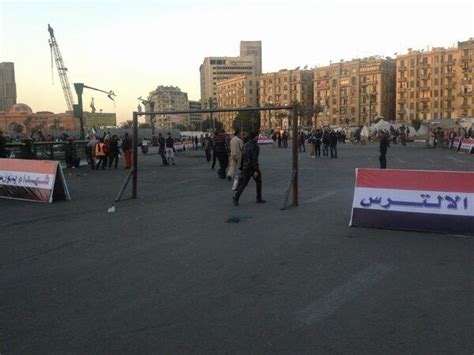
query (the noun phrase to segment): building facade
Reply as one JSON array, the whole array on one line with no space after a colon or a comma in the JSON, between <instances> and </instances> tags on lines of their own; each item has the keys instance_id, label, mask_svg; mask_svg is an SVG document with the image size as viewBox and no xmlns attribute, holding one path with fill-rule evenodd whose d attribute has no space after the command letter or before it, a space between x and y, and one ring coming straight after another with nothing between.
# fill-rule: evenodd
<instances>
[{"instance_id":1,"label":"building facade","mask_svg":"<svg viewBox=\"0 0 474 355\"><path fill-rule=\"evenodd\" d=\"M203 108L209 108L209 102L217 102L217 82L228 79L233 76L244 75L257 75L261 73L261 41L241 41L241 56L235 57L206 57L200 67L201 104Z\"/></svg>"},{"instance_id":2,"label":"building facade","mask_svg":"<svg viewBox=\"0 0 474 355\"><path fill-rule=\"evenodd\" d=\"M148 100L154 102L154 111L182 111L189 110L188 94L186 92L182 92L179 87L169 86L164 86L160 85L153 91L149 92ZM162 128L172 128L179 124L189 125L190 121L190 117L189 114L180 114L178 115L160 115L156 117L157 127ZM150 117L147 115L147 122L150 123Z\"/></svg>"},{"instance_id":3,"label":"building facade","mask_svg":"<svg viewBox=\"0 0 474 355\"><path fill-rule=\"evenodd\" d=\"M474 41L472 37L469 41L459 42L456 48L447 48L438 47L426 52L413 50L407 54L398 56L397 61L396 113L399 121L409 123L414 119L425 120L448 118L474 117L473 77L474 59Z\"/></svg>"},{"instance_id":4,"label":"building facade","mask_svg":"<svg viewBox=\"0 0 474 355\"><path fill-rule=\"evenodd\" d=\"M0 112L9 112L10 108L17 103L17 98L15 76L14 63L10 62L4 62L0 64Z\"/></svg>"},{"instance_id":5,"label":"building facade","mask_svg":"<svg viewBox=\"0 0 474 355\"><path fill-rule=\"evenodd\" d=\"M195 129L199 129L201 128L202 118L202 114L198 113L191 113L190 116L190 123L193 127ZM192 110L201 110L201 102L199 101L195 101L189 100L189 109Z\"/></svg>"},{"instance_id":6,"label":"building facade","mask_svg":"<svg viewBox=\"0 0 474 355\"><path fill-rule=\"evenodd\" d=\"M261 41L240 41L240 58L249 57L255 57L255 74L259 76L262 72L262 45Z\"/></svg>"},{"instance_id":7,"label":"building facade","mask_svg":"<svg viewBox=\"0 0 474 355\"><path fill-rule=\"evenodd\" d=\"M8 112L0 112L0 129L10 135L13 136L24 134L28 134L34 131L53 131L57 130L60 133L65 130L76 130L80 128L79 120L73 117L71 112L55 114L51 112L40 112L34 113L30 107L25 104L19 103L12 106Z\"/></svg>"},{"instance_id":8,"label":"building facade","mask_svg":"<svg viewBox=\"0 0 474 355\"><path fill-rule=\"evenodd\" d=\"M395 120L395 91L396 67L395 60L376 57L369 57L336 63L314 69L314 100L315 108L319 112L316 116L317 126L326 125L356 125L369 124L374 119L381 116L388 120Z\"/></svg>"},{"instance_id":9,"label":"building facade","mask_svg":"<svg viewBox=\"0 0 474 355\"><path fill-rule=\"evenodd\" d=\"M259 102L259 106L281 106L290 105L295 102L300 103L302 107L306 112L313 107L313 72L310 70L298 70L300 69L290 70L284 69L277 72L261 74L258 79L259 84L258 88ZM289 128L289 112L281 111L261 111L261 130L285 129ZM300 117L300 124L302 122Z\"/></svg>"},{"instance_id":10,"label":"building facade","mask_svg":"<svg viewBox=\"0 0 474 355\"><path fill-rule=\"evenodd\" d=\"M235 108L254 107L258 106L258 77L255 75L241 75L239 76L235 76L228 79L217 82L217 108ZM217 114L218 120L222 122L226 131L229 132L233 130L233 122L238 113L236 112L225 112Z\"/></svg>"}]
</instances>

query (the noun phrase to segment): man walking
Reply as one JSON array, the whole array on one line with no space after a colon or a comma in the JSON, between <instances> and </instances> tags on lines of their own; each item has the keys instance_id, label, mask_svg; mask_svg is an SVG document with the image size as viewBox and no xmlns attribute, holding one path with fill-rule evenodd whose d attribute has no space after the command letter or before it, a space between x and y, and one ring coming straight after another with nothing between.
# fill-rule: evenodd
<instances>
[{"instance_id":1,"label":"man walking","mask_svg":"<svg viewBox=\"0 0 474 355\"><path fill-rule=\"evenodd\" d=\"M161 133L159 133L158 136L158 143L159 149L158 147L158 152L162 160L162 164L159 166L164 166L162 167L169 165L167 160L166 159L165 155L166 147L165 139Z\"/></svg>"},{"instance_id":2,"label":"man walking","mask_svg":"<svg viewBox=\"0 0 474 355\"><path fill-rule=\"evenodd\" d=\"M165 140L166 149L166 156L168 164L171 162L172 165L175 165L174 160L174 140L171 136L171 132L170 134L168 131L166 141Z\"/></svg>"},{"instance_id":3,"label":"man walking","mask_svg":"<svg viewBox=\"0 0 474 355\"><path fill-rule=\"evenodd\" d=\"M203 141L203 147L205 151L205 154L207 162L208 164L211 160L211 152L213 143L211 137L210 138L207 132Z\"/></svg>"},{"instance_id":4,"label":"man walking","mask_svg":"<svg viewBox=\"0 0 474 355\"><path fill-rule=\"evenodd\" d=\"M243 143L239 136L240 131L236 130L234 133L234 137L230 140L230 165L227 174L227 178L230 182L233 180L236 170L240 168L242 156L242 149Z\"/></svg>"},{"instance_id":5,"label":"man walking","mask_svg":"<svg viewBox=\"0 0 474 355\"><path fill-rule=\"evenodd\" d=\"M248 184L251 178L255 179L256 184L257 196L257 203L265 203L266 201L262 199L262 182L258 159L259 155L259 147L257 143L258 138L258 134L256 132L252 132L249 136L249 142L245 143L242 149L242 179L235 194L233 198L233 202L235 206L238 206L240 196L245 188Z\"/></svg>"},{"instance_id":6,"label":"man walking","mask_svg":"<svg viewBox=\"0 0 474 355\"><path fill-rule=\"evenodd\" d=\"M214 139L214 153L217 158L220 167L217 173L220 179L225 179L226 175L226 170L228 166L228 140L223 129L222 128Z\"/></svg>"},{"instance_id":7,"label":"man walking","mask_svg":"<svg viewBox=\"0 0 474 355\"><path fill-rule=\"evenodd\" d=\"M379 159L380 163L380 169L386 169L387 162L386 161L386 155L388 148L389 144L389 140L388 131L387 133L382 130L379 132L380 146L380 155Z\"/></svg>"},{"instance_id":8,"label":"man walking","mask_svg":"<svg viewBox=\"0 0 474 355\"><path fill-rule=\"evenodd\" d=\"M131 169L132 163L132 141L128 133L125 133L122 142L121 147L124 155L125 165L124 169Z\"/></svg>"}]
</instances>

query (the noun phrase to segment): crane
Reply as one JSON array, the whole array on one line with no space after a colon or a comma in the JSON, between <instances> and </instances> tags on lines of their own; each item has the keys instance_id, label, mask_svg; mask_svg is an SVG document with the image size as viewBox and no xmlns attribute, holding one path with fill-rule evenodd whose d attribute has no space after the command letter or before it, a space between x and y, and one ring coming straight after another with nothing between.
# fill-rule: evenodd
<instances>
[{"instance_id":1,"label":"crane","mask_svg":"<svg viewBox=\"0 0 474 355\"><path fill-rule=\"evenodd\" d=\"M67 67L65 67L58 45L55 37L53 28L48 24L48 31L50 35L49 43L51 52L51 61L54 52L54 56L56 65L60 79L63 91L65 97L68 110L72 112L74 102L72 93L67 74Z\"/></svg>"}]
</instances>

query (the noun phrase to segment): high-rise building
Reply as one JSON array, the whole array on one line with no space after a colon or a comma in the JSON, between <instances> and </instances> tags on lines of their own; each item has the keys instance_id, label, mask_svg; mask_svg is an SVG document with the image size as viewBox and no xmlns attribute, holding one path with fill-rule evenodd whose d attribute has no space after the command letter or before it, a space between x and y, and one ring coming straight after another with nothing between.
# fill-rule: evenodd
<instances>
[{"instance_id":1,"label":"high-rise building","mask_svg":"<svg viewBox=\"0 0 474 355\"><path fill-rule=\"evenodd\" d=\"M0 112L8 112L12 106L17 103L17 98L15 78L14 63L10 62L4 62L0 64Z\"/></svg>"},{"instance_id":2,"label":"high-rise building","mask_svg":"<svg viewBox=\"0 0 474 355\"><path fill-rule=\"evenodd\" d=\"M231 57L206 57L200 67L201 102L203 108L208 108L210 100L217 101L217 82L238 75L257 75L261 73L261 42L257 41L256 42L241 42L241 53L246 54L245 56ZM248 43L248 45L242 44Z\"/></svg>"},{"instance_id":3,"label":"high-rise building","mask_svg":"<svg viewBox=\"0 0 474 355\"><path fill-rule=\"evenodd\" d=\"M316 125L351 125L369 124L374 119L381 116L388 120L395 120L395 60L389 58L385 59L378 57L370 57L362 59L356 59L349 61L343 61L314 69L314 103L319 112Z\"/></svg>"},{"instance_id":4,"label":"high-rise building","mask_svg":"<svg viewBox=\"0 0 474 355\"><path fill-rule=\"evenodd\" d=\"M156 111L182 111L189 110L189 102L187 93L181 91L180 87L168 86L162 86L160 85L153 91L149 93L148 100L155 102L154 109ZM157 117L158 127L169 128L176 126L176 124L189 124L189 114L180 114L178 115L161 115Z\"/></svg>"},{"instance_id":5,"label":"high-rise building","mask_svg":"<svg viewBox=\"0 0 474 355\"><path fill-rule=\"evenodd\" d=\"M399 121L409 123L415 119L424 120L448 118L474 117L473 81L474 55L474 38L467 41L459 42L457 47L449 48L436 47L428 51L411 50L406 54L397 57L396 115Z\"/></svg>"},{"instance_id":6,"label":"high-rise building","mask_svg":"<svg viewBox=\"0 0 474 355\"><path fill-rule=\"evenodd\" d=\"M261 41L241 41L240 44L240 56L241 58L254 56L256 58L256 62L255 73L256 74L258 75L262 73L262 45Z\"/></svg>"},{"instance_id":7,"label":"high-rise building","mask_svg":"<svg viewBox=\"0 0 474 355\"><path fill-rule=\"evenodd\" d=\"M217 84L217 107L222 108L233 108L256 107L258 104L258 77L254 75L242 75L238 76L235 76L225 80L219 81ZM238 112L224 112L218 114L218 118L223 124L226 131L232 131L233 127L233 122Z\"/></svg>"},{"instance_id":8,"label":"high-rise building","mask_svg":"<svg viewBox=\"0 0 474 355\"><path fill-rule=\"evenodd\" d=\"M290 70L284 69L277 72L263 74L258 78L259 82L259 106L281 106L290 105L295 102L300 104L305 112L309 112L313 105L313 72L310 70L298 70L300 69ZM288 119L289 112L277 111L261 111L261 130L269 130L281 128L288 128L289 124ZM300 116L300 124L303 123Z\"/></svg>"},{"instance_id":9,"label":"high-rise building","mask_svg":"<svg viewBox=\"0 0 474 355\"><path fill-rule=\"evenodd\" d=\"M190 116L190 124L194 126L194 128L199 129L201 128L202 118L202 114L198 113L191 113ZM189 100L189 109L192 110L201 110L201 102L199 101L195 101Z\"/></svg>"}]
</instances>

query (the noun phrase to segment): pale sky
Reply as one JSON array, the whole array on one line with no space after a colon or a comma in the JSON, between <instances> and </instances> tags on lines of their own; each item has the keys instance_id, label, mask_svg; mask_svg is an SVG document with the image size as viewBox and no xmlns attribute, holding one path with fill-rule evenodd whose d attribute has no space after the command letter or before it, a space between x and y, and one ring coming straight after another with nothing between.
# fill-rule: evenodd
<instances>
[{"instance_id":1,"label":"pale sky","mask_svg":"<svg viewBox=\"0 0 474 355\"><path fill-rule=\"evenodd\" d=\"M65 112L66 105L56 68L52 85L48 23L54 28L57 41L69 74L70 83L79 82L105 90L114 90L117 95L116 106L105 95L90 91L84 91L84 107L88 110L91 97L95 97L95 107L106 112L117 112L118 121L128 120L138 104L137 96L145 96L159 85L173 85L188 93L189 99L200 100L199 67L205 56L238 56L240 40L262 40L263 72L327 64L331 62L373 55L394 56L394 52L405 53L407 48L425 49L429 46L453 46L459 41L474 37L474 2L470 1L373 1L239 0L217 0L195 1L188 0L128 1L99 0L73 1L64 0L44 1L0 0L0 62L15 62L18 101L30 105L34 111Z\"/></svg>"}]
</instances>

